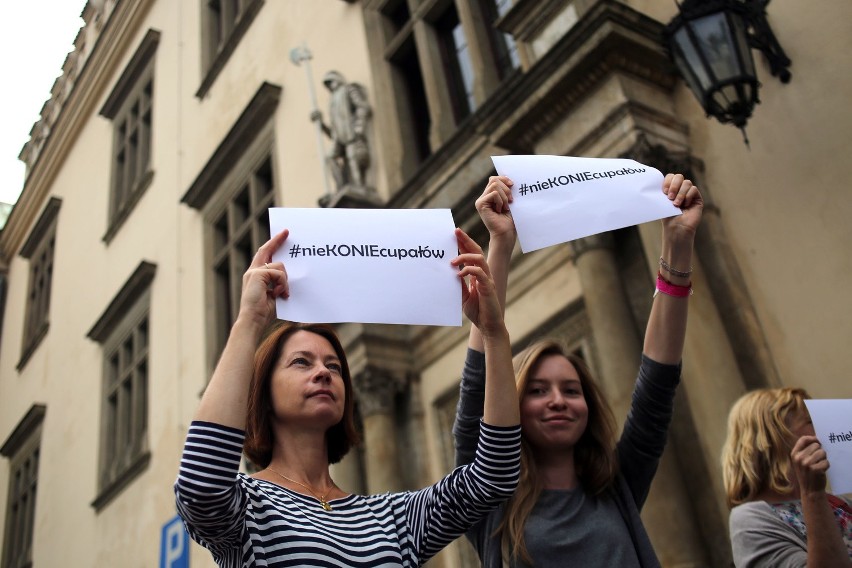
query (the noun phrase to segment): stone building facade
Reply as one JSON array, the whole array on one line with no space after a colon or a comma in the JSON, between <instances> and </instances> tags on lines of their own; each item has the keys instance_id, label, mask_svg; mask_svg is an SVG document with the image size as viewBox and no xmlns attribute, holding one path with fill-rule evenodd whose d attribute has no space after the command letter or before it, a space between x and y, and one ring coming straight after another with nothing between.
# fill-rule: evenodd
<instances>
[{"instance_id":1,"label":"stone building facade","mask_svg":"<svg viewBox=\"0 0 852 568\"><path fill-rule=\"evenodd\" d=\"M268 232L265 213L269 206L314 207L326 195L308 80L324 110L330 102L318 79L332 69L365 86L373 111L369 127L371 182L382 207L452 209L456 223L484 243L486 236L472 205L492 171L491 154L524 153L633 158L666 171L685 171L701 186L708 204L700 234L682 384L668 448L642 516L665 566L727 566L730 560L719 459L728 408L745 390L766 385L802 385L818 398L850 398L852 299L841 291L852 275L847 243L852 239L852 195L843 188L842 152L852 144L852 76L845 55L852 46L852 7L833 0L770 3L768 20L793 62L791 83L778 83L758 58L762 100L748 126L750 150L736 129L708 120L668 60L659 38L676 7L665 0L287 0L101 0L86 3L81 32L21 157L27 164L26 185L0 236L0 501L4 565L143 566L158 562L162 527L174 516L172 487L184 434L235 315L241 273ZM559 335L587 359L623 420L639 358L658 256L659 227L651 223L513 257L506 318L516 348L541 335ZM452 421L467 329L346 324L339 326L355 377L364 444L333 469L336 481L349 491L382 492L418 487L436 480L452 467ZM469 546L459 541L430 563L449 568L474 565ZM314 76L287 58L297 46L309 46ZM192 545L191 566L212 565L208 553Z\"/></svg>"}]
</instances>

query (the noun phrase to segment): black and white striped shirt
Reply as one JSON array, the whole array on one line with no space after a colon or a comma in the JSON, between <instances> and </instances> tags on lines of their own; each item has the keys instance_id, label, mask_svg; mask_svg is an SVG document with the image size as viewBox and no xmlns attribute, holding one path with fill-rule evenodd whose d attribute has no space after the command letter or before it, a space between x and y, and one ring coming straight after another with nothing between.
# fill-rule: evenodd
<instances>
[{"instance_id":1,"label":"black and white striped shirt","mask_svg":"<svg viewBox=\"0 0 852 568\"><path fill-rule=\"evenodd\" d=\"M331 501L334 510L326 511L312 498L238 472L244 436L243 431L207 422L192 422L188 434L175 487L177 507L191 537L210 551L221 567L255 566L376 567L419 566L464 532L512 494L518 482L520 451L520 427L497 428L483 424L477 454L473 463L456 469L436 484L421 490L368 496L352 495Z\"/></svg>"}]
</instances>

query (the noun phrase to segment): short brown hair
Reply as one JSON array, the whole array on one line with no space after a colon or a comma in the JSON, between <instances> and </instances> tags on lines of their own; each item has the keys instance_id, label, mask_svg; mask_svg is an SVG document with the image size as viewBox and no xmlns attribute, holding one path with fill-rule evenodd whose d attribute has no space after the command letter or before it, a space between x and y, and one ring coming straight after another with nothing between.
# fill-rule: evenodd
<instances>
[{"instance_id":1,"label":"short brown hair","mask_svg":"<svg viewBox=\"0 0 852 568\"><path fill-rule=\"evenodd\" d=\"M727 436L722 453L722 465L727 504L731 507L754 500L758 494L767 489L780 493L787 493L793 489L789 479L791 464L791 452L795 438L789 427L788 418L793 412L808 412L803 400L811 398L803 388L759 388L742 396L730 410L727 427Z\"/></svg>"},{"instance_id":2,"label":"short brown hair","mask_svg":"<svg viewBox=\"0 0 852 568\"><path fill-rule=\"evenodd\" d=\"M345 390L344 414L341 420L326 432L328 459L329 463L335 463L341 460L352 447L358 444L360 437L355 427L354 410L354 396L351 376L344 350L337 335L331 326L323 324L313 324L285 322L275 326L268 334L255 353L254 371L249 390L244 451L249 460L260 469L266 468L271 462L273 445L271 382L274 366L280 356L285 341L298 331L306 331L323 337L331 344L341 364L341 373Z\"/></svg>"}]
</instances>

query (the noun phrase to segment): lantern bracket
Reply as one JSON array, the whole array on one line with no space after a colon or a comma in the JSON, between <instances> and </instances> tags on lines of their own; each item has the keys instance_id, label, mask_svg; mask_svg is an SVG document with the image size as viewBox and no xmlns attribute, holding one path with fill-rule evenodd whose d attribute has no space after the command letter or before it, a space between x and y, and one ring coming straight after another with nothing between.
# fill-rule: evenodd
<instances>
[{"instance_id":1,"label":"lantern bracket","mask_svg":"<svg viewBox=\"0 0 852 568\"><path fill-rule=\"evenodd\" d=\"M782 48L767 20L766 8L771 0L743 0L750 31L748 35L749 44L763 54L769 64L771 74L777 77L784 84L789 83L791 76L790 67L791 61Z\"/></svg>"}]
</instances>

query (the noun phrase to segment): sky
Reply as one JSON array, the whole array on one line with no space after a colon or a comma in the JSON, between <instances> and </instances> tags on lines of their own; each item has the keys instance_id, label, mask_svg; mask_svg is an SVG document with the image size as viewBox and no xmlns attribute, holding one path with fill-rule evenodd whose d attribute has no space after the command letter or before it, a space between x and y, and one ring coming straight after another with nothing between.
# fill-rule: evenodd
<instances>
[{"instance_id":1,"label":"sky","mask_svg":"<svg viewBox=\"0 0 852 568\"><path fill-rule=\"evenodd\" d=\"M18 157L23 146L28 140L30 130L39 117L42 106L50 96L50 90L61 71L64 60L73 47L73 41L83 23L81 16L86 0L24 0L4 2L4 14L0 21L0 66L4 79L4 87L0 87L0 202L15 203L23 187L25 167Z\"/></svg>"}]
</instances>

